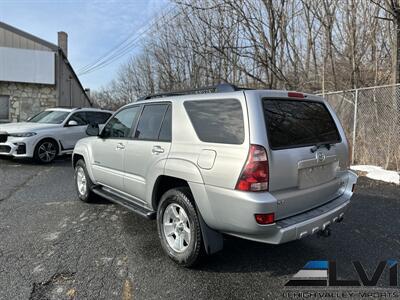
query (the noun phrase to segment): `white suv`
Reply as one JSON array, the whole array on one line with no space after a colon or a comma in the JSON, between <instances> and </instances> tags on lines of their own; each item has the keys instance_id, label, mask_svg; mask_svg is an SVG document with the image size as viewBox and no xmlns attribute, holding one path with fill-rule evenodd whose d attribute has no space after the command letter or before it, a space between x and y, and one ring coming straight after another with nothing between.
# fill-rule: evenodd
<instances>
[{"instance_id":1,"label":"white suv","mask_svg":"<svg viewBox=\"0 0 400 300\"><path fill-rule=\"evenodd\" d=\"M0 155L24 158L28 157L33 158L41 163L51 163L57 155L72 153L75 145L78 140L87 136L86 129L88 124L104 124L112 114L112 112L98 109L84 108L54 108L43 111L29 119L27 122L0 124Z\"/></svg>"}]
</instances>

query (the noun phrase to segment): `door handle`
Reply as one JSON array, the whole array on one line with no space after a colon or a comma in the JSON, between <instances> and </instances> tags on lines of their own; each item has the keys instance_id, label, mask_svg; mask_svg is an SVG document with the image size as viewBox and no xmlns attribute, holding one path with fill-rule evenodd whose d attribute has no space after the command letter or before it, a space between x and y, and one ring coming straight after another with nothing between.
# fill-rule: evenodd
<instances>
[{"instance_id":1,"label":"door handle","mask_svg":"<svg viewBox=\"0 0 400 300\"><path fill-rule=\"evenodd\" d=\"M116 150L124 150L125 149L125 145L121 143L118 143L116 147Z\"/></svg>"},{"instance_id":2,"label":"door handle","mask_svg":"<svg viewBox=\"0 0 400 300\"><path fill-rule=\"evenodd\" d=\"M164 149L162 147L158 146L154 146L152 149L152 153L155 154L159 154L164 153Z\"/></svg>"}]
</instances>

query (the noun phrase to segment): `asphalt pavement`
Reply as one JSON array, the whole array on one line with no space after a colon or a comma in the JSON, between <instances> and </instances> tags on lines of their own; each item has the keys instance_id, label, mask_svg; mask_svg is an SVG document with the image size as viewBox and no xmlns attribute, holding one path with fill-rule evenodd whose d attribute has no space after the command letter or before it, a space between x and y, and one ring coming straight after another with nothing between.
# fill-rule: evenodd
<instances>
[{"instance_id":1,"label":"asphalt pavement","mask_svg":"<svg viewBox=\"0 0 400 300\"><path fill-rule=\"evenodd\" d=\"M269 245L227 237L223 251L204 259L201 265L194 269L185 269L177 266L165 256L159 243L155 222L144 219L125 209L101 199L90 205L77 200L73 183L73 172L70 160L67 156L49 165L38 165L30 161L0 159L0 299L228 299L294 298L303 296L312 300L324 295L295 294L299 291L317 291L344 292L345 288L319 288L296 289L284 287L285 283L310 260L333 260L337 262L339 275L345 278L356 277L351 261L360 261L371 276L379 261L400 258L400 186L360 178L352 203L342 223L333 225L330 238L314 236L279 246ZM394 293L400 289L388 289L386 271L376 288L354 288L358 291Z\"/></svg>"}]
</instances>

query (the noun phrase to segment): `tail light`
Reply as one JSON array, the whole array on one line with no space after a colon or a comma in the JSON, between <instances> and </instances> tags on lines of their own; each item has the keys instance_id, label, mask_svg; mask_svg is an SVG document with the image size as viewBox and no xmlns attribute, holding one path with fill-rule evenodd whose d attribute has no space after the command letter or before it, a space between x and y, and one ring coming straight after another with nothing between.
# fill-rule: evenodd
<instances>
[{"instance_id":1,"label":"tail light","mask_svg":"<svg viewBox=\"0 0 400 300\"><path fill-rule=\"evenodd\" d=\"M269 183L269 167L267 153L263 146L256 145L252 145L251 144L247 161L241 174L236 185L236 189L242 191L248 191L255 192L264 191L268 191Z\"/></svg>"}]
</instances>

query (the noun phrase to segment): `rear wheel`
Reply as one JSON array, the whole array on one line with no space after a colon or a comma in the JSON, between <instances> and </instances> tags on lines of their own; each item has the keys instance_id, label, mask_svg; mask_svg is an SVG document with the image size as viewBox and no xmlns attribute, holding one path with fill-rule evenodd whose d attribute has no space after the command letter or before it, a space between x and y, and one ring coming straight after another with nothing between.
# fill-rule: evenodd
<instances>
[{"instance_id":1,"label":"rear wheel","mask_svg":"<svg viewBox=\"0 0 400 300\"><path fill-rule=\"evenodd\" d=\"M75 182L75 186L78 196L79 199L84 202L90 202L92 201L94 196L93 195L92 188L94 185L89 176L88 175L85 163L82 159L76 163L75 168L74 176Z\"/></svg>"},{"instance_id":2,"label":"rear wheel","mask_svg":"<svg viewBox=\"0 0 400 300\"><path fill-rule=\"evenodd\" d=\"M54 160L58 153L58 146L56 142L52 140L48 139L39 142L35 149L34 154L34 159L38 162L43 164L50 163Z\"/></svg>"},{"instance_id":3,"label":"rear wheel","mask_svg":"<svg viewBox=\"0 0 400 300\"><path fill-rule=\"evenodd\" d=\"M164 250L171 259L178 264L187 267L194 266L199 260L203 251L203 245L200 224L198 216L190 190L187 188L176 188L168 191L162 196L157 213L157 221L159 237Z\"/></svg>"}]
</instances>

